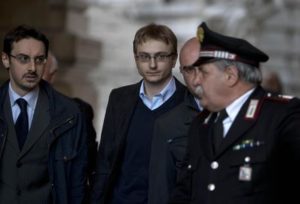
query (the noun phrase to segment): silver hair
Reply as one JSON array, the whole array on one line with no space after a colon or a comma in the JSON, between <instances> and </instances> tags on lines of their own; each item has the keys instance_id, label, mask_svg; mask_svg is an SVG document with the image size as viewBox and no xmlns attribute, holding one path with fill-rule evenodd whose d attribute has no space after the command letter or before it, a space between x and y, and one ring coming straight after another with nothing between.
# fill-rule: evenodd
<instances>
[{"instance_id":1,"label":"silver hair","mask_svg":"<svg viewBox=\"0 0 300 204\"><path fill-rule=\"evenodd\" d=\"M228 60L218 60L213 63L221 70L225 70L228 66L233 66L237 67L238 73L240 78L244 81L254 85L258 85L261 84L262 80L262 74L260 68L247 64L241 62Z\"/></svg>"}]
</instances>

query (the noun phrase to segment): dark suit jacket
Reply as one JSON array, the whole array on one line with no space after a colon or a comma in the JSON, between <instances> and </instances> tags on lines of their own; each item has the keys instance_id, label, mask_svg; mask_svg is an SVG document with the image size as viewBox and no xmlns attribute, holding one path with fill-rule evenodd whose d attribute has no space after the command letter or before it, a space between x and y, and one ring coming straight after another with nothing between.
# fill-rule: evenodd
<instances>
[{"instance_id":1,"label":"dark suit jacket","mask_svg":"<svg viewBox=\"0 0 300 204\"><path fill-rule=\"evenodd\" d=\"M85 118L79 109L77 104L71 99L59 93L50 86L47 82L42 80L40 83L40 90L45 92L49 106L45 107L46 103L37 104L37 108L42 106L42 112L37 111L35 114L44 114L39 117L34 116L33 120L39 120L39 118L46 118L46 111L50 116L48 125L45 119L44 120L32 125L30 134L34 132L46 135L47 141L46 146L41 146L39 142L35 139L28 139L25 144L22 150L26 154L32 153L32 151L44 151L47 155L46 163L49 176L49 180L51 187L52 201L58 204L82 204L86 194L86 184L87 154L86 129ZM8 81L0 89L0 160L3 159L3 154L7 145L9 126L13 126L4 117L8 111L5 106L5 102L8 96ZM31 162L39 166L43 161L34 155L30 154L32 159L27 162L32 169ZM32 171L28 168L22 173L27 175L27 179L32 178L34 173L44 173L38 170ZM39 182L32 181L27 188L34 193L34 188L40 188L41 186ZM17 192L17 188L11 189ZM33 176L37 178L38 174ZM0 171L3 169L0 166Z\"/></svg>"},{"instance_id":2,"label":"dark suit jacket","mask_svg":"<svg viewBox=\"0 0 300 204\"><path fill-rule=\"evenodd\" d=\"M177 172L183 164L184 158L186 151L188 130L195 116L199 113L199 109L192 94L187 91L183 102L173 109L156 120L155 129L153 136L152 146L156 148L155 149L152 154L150 164L149 187L149 198L148 203L155 204L166 204L172 191L175 187L177 176Z\"/></svg>"},{"instance_id":3,"label":"dark suit jacket","mask_svg":"<svg viewBox=\"0 0 300 204\"><path fill-rule=\"evenodd\" d=\"M98 154L95 178L93 180L92 199L94 203L100 203L107 204L110 197L117 178L118 178L118 173L122 163L122 159L127 133L133 113L138 102L139 96L139 90L141 83L140 81L139 83L127 86L112 90L109 99L106 111ZM176 84L175 101L179 104L184 98L185 87L180 82L176 80Z\"/></svg>"},{"instance_id":4,"label":"dark suit jacket","mask_svg":"<svg viewBox=\"0 0 300 204\"><path fill-rule=\"evenodd\" d=\"M1 168L0 173L0 198L1 202L10 204L27 203L37 204L44 203L46 204L51 203L51 183L49 182L48 167L48 155L47 151L48 145L48 137L46 129L50 120L49 105L46 93L41 89L38 99L31 127L24 145L22 149L20 150L11 112L11 107L8 94L3 104L4 118L7 123L8 130L7 133L7 139L1 155L0 164ZM16 196L16 188L18 190Z\"/></svg>"},{"instance_id":5,"label":"dark suit jacket","mask_svg":"<svg viewBox=\"0 0 300 204\"><path fill-rule=\"evenodd\" d=\"M209 204L252 204L299 203L299 188L292 186L300 183L300 103L299 99L288 99L285 97L275 96L271 96L259 87L252 94L242 107L225 138L223 140L218 152L213 153L213 146L211 138L211 133L214 114L211 114L197 117L191 127L191 131L189 137L188 164L182 169L180 181L177 186L176 191L173 195L170 204ZM253 105L257 102L257 106Z\"/></svg>"}]
</instances>

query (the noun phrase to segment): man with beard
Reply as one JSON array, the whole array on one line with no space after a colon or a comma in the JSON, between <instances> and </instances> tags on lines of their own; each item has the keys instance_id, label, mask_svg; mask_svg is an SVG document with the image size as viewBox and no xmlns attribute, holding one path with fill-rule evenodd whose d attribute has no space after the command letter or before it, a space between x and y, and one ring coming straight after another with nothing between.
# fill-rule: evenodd
<instances>
[{"instance_id":1,"label":"man with beard","mask_svg":"<svg viewBox=\"0 0 300 204\"><path fill-rule=\"evenodd\" d=\"M0 202L7 204L53 204L78 204L83 202L86 190L87 148L85 118L76 103L71 99L55 91L42 77L47 59L49 41L44 34L29 26L19 26L5 34L2 56L2 61L9 74L9 79L0 89Z\"/></svg>"}]
</instances>

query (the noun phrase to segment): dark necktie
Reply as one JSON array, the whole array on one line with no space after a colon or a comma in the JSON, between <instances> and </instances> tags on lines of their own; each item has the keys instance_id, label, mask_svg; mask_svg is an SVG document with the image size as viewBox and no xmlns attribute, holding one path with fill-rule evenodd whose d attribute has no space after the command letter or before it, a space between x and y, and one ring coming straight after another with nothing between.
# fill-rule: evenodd
<instances>
[{"instance_id":1,"label":"dark necktie","mask_svg":"<svg viewBox=\"0 0 300 204\"><path fill-rule=\"evenodd\" d=\"M223 137L223 120L228 117L228 116L225 109L221 111L220 111L217 118L216 122L214 123L213 130L213 134L214 148L215 152L217 151L222 141Z\"/></svg>"},{"instance_id":2,"label":"dark necktie","mask_svg":"<svg viewBox=\"0 0 300 204\"><path fill-rule=\"evenodd\" d=\"M16 100L16 103L19 105L20 109L21 110L19 115L15 124L15 130L17 135L19 146L19 147L21 150L25 142L28 132L28 121L27 108L27 104L26 100L20 98Z\"/></svg>"}]
</instances>

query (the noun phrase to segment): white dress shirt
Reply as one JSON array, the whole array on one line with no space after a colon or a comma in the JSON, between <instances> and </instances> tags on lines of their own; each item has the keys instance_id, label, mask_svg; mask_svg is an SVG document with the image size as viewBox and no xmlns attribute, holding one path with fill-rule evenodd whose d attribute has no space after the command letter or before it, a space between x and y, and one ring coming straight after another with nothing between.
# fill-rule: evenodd
<instances>
[{"instance_id":1,"label":"white dress shirt","mask_svg":"<svg viewBox=\"0 0 300 204\"><path fill-rule=\"evenodd\" d=\"M224 137L225 137L229 130L232 124L239 112L241 108L246 101L254 90L254 88L248 91L244 94L235 100L228 106L226 107L226 111L228 115L228 117L227 118L223 120L223 126L224 132L223 130Z\"/></svg>"},{"instance_id":2,"label":"white dress shirt","mask_svg":"<svg viewBox=\"0 0 300 204\"><path fill-rule=\"evenodd\" d=\"M161 92L157 94L151 99L147 96L145 92L144 81L142 83L140 89L139 95L143 102L150 110L154 110L158 108L163 104L175 93L176 89L176 85L174 77L172 77L168 84L165 86Z\"/></svg>"},{"instance_id":3,"label":"white dress shirt","mask_svg":"<svg viewBox=\"0 0 300 204\"><path fill-rule=\"evenodd\" d=\"M15 123L19 115L21 110L16 102L17 99L22 98L27 101L27 107L28 121L29 125L28 129L30 129L32 122L33 117L37 101L39 93L39 87L38 87L32 91L21 97L22 96L18 95L13 89L12 90L11 83L9 83L9 96L12 113L12 115L14 123Z\"/></svg>"}]
</instances>

